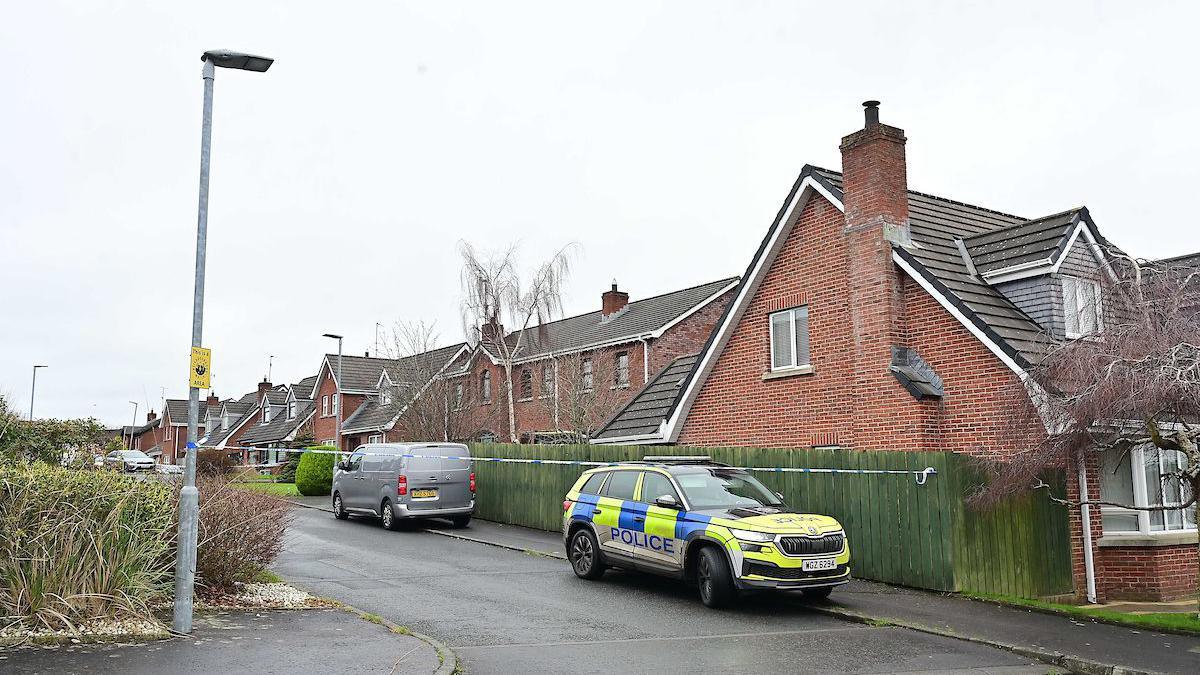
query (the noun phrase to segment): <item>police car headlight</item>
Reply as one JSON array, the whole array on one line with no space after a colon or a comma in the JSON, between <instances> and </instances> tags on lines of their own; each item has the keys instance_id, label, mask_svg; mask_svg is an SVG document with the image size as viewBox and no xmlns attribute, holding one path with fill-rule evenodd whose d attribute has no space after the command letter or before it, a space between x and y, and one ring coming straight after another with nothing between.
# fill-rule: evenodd
<instances>
[{"instance_id":1,"label":"police car headlight","mask_svg":"<svg viewBox=\"0 0 1200 675\"><path fill-rule=\"evenodd\" d=\"M730 528L730 531L737 539L746 541L759 542L769 542L774 540L774 534L734 529Z\"/></svg>"}]
</instances>

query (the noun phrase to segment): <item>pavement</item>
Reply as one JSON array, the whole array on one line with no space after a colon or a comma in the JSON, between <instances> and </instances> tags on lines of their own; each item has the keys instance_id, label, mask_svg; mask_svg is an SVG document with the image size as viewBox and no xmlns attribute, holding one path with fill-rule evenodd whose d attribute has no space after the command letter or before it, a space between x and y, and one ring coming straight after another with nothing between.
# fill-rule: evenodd
<instances>
[{"instance_id":1,"label":"pavement","mask_svg":"<svg viewBox=\"0 0 1200 675\"><path fill-rule=\"evenodd\" d=\"M354 605L439 639L453 649L468 675L495 673L650 673L673 672L740 673L827 672L884 673L906 672L1019 674L1057 672L1032 658L984 645L894 626L880 626L833 617L803 603L795 593L747 595L733 610L715 611L704 608L690 586L652 576L611 570L598 582L579 581L549 543L555 535L481 521L459 531L436 523L408 525L399 532L386 531L372 519L338 521L322 510L299 508L273 570L298 587ZM479 543L488 539L507 542L529 552Z\"/></svg>"},{"instance_id":2,"label":"pavement","mask_svg":"<svg viewBox=\"0 0 1200 675\"><path fill-rule=\"evenodd\" d=\"M197 614L192 636L135 644L97 644L62 647L28 647L0 650L0 671L7 675L119 673L134 675L240 673L292 675L311 673L431 674L443 666L436 647L414 636L395 634L388 626L371 623L344 609L319 610L232 611Z\"/></svg>"},{"instance_id":3,"label":"pavement","mask_svg":"<svg viewBox=\"0 0 1200 675\"><path fill-rule=\"evenodd\" d=\"M792 611L864 622L888 622L930 635L955 638L970 643L999 647L1021 656L1083 672L1111 672L1114 666L1127 672L1200 673L1200 637L1153 632L981 602L957 596L896 587L857 579L835 592L828 602L807 604L794 593L751 596L751 607L780 606ZM508 550L565 560L561 534L476 520L465 530L452 529L448 523L434 520L413 527L413 533L433 534L473 544L486 543L499 551ZM670 588L669 595L696 603L685 610L691 613L703 609L680 584L655 578L609 572L605 577L622 586ZM325 498L310 498L306 505L328 509ZM570 570L560 562L562 572L573 580Z\"/></svg>"}]
</instances>

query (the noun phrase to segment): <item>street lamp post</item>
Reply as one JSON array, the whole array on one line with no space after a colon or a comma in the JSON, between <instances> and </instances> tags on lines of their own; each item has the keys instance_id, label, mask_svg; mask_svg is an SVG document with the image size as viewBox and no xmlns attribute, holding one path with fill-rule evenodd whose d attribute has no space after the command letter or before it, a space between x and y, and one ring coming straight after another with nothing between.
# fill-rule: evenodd
<instances>
[{"instance_id":1,"label":"street lamp post","mask_svg":"<svg viewBox=\"0 0 1200 675\"><path fill-rule=\"evenodd\" d=\"M36 380L37 370L41 368L46 368L49 366L43 365L33 365L30 407L29 420L32 421L34 412L34 397L36 393Z\"/></svg>"},{"instance_id":2,"label":"street lamp post","mask_svg":"<svg viewBox=\"0 0 1200 675\"><path fill-rule=\"evenodd\" d=\"M205 270L213 89L216 66L264 73L272 64L273 59L225 50L206 51L202 56L202 76L204 83L196 256L191 347L200 347L202 336L204 281ZM190 633L192 629L194 580L195 572L199 508L198 491L195 485L199 402L199 388L189 387L189 400L184 485L180 492L173 628L178 633Z\"/></svg>"},{"instance_id":3,"label":"street lamp post","mask_svg":"<svg viewBox=\"0 0 1200 675\"><path fill-rule=\"evenodd\" d=\"M343 404L340 388L342 381L342 348L343 336L329 333L327 333L322 336L337 340L338 346L337 371L335 385L335 403L336 407L335 420L335 447L340 452L342 447L341 432Z\"/></svg>"},{"instance_id":4,"label":"street lamp post","mask_svg":"<svg viewBox=\"0 0 1200 675\"><path fill-rule=\"evenodd\" d=\"M128 450L133 450L134 429L137 425L137 418L138 402L134 401L129 401L133 406L133 417L130 429Z\"/></svg>"}]
</instances>

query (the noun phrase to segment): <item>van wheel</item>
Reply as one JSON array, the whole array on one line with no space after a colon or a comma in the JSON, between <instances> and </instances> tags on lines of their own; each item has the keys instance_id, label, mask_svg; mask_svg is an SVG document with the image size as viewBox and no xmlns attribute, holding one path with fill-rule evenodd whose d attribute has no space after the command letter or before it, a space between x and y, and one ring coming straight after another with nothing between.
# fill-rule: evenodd
<instances>
[{"instance_id":1,"label":"van wheel","mask_svg":"<svg viewBox=\"0 0 1200 675\"><path fill-rule=\"evenodd\" d=\"M830 585L825 587L817 588L802 589L802 594L804 599L810 601L821 601L827 599L830 595L833 589Z\"/></svg>"},{"instance_id":2,"label":"van wheel","mask_svg":"<svg viewBox=\"0 0 1200 675\"><path fill-rule=\"evenodd\" d=\"M390 500L386 499L382 501L381 510L381 524L385 529L392 530L398 529L399 520L395 517Z\"/></svg>"},{"instance_id":3,"label":"van wheel","mask_svg":"<svg viewBox=\"0 0 1200 675\"><path fill-rule=\"evenodd\" d=\"M728 606L737 596L728 562L724 554L713 546L705 546L700 552L697 562L696 575L701 599L704 605L714 609Z\"/></svg>"},{"instance_id":4,"label":"van wheel","mask_svg":"<svg viewBox=\"0 0 1200 675\"><path fill-rule=\"evenodd\" d=\"M465 515L455 516L450 519L453 527L461 529L468 526L473 516L469 515Z\"/></svg>"},{"instance_id":5,"label":"van wheel","mask_svg":"<svg viewBox=\"0 0 1200 675\"><path fill-rule=\"evenodd\" d=\"M335 518L341 520L347 520L348 514L345 509L341 495L335 492L333 500L333 507Z\"/></svg>"},{"instance_id":6,"label":"van wheel","mask_svg":"<svg viewBox=\"0 0 1200 675\"><path fill-rule=\"evenodd\" d=\"M594 535L588 528L579 528L571 538L568 550L568 558L577 577L588 580L595 580L601 577L604 571L604 566L600 560L598 545Z\"/></svg>"}]
</instances>

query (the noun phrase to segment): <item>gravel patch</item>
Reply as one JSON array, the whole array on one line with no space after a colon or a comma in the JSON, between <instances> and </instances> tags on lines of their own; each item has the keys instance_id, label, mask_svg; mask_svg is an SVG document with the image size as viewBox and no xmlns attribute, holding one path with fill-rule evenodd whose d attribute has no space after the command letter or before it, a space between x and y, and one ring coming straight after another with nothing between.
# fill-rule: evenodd
<instances>
[{"instance_id":1,"label":"gravel patch","mask_svg":"<svg viewBox=\"0 0 1200 675\"><path fill-rule=\"evenodd\" d=\"M285 583L251 583L241 585L237 594L218 594L202 596L197 605L197 609L237 609L241 608L300 609L330 606L329 602L318 598L304 591L295 588Z\"/></svg>"},{"instance_id":2,"label":"gravel patch","mask_svg":"<svg viewBox=\"0 0 1200 675\"><path fill-rule=\"evenodd\" d=\"M12 646L22 644L72 644L119 641L114 639L137 641L163 639L171 636L163 625L155 621L137 618L113 619L106 618L79 623L73 629L61 629L53 630L43 627L31 628L22 624L13 624L0 628L0 646Z\"/></svg>"}]
</instances>

